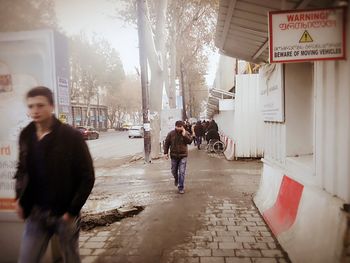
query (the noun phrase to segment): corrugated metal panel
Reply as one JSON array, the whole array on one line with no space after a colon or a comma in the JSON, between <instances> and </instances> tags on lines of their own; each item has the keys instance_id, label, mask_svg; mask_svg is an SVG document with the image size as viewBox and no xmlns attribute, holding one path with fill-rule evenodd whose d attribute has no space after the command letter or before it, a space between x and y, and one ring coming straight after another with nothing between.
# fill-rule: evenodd
<instances>
[{"instance_id":1,"label":"corrugated metal panel","mask_svg":"<svg viewBox=\"0 0 350 263\"><path fill-rule=\"evenodd\" d=\"M350 162L349 158L350 154L350 91L349 87L350 79L350 60L344 61L315 62L316 95L316 108L315 129L316 175L319 180L320 186L328 192L341 198L350 203Z\"/></svg>"},{"instance_id":2,"label":"corrugated metal panel","mask_svg":"<svg viewBox=\"0 0 350 263\"><path fill-rule=\"evenodd\" d=\"M235 143L235 157L263 157L264 140L263 131L263 122L260 107L259 78L257 74L247 74L245 75L237 75L235 107L235 130L233 134L233 138Z\"/></svg>"},{"instance_id":3,"label":"corrugated metal panel","mask_svg":"<svg viewBox=\"0 0 350 263\"><path fill-rule=\"evenodd\" d=\"M286 139L285 124L279 123L266 122L264 125L265 127L265 149L264 158L268 160L276 162L282 166L286 165L285 164L286 149L285 147L286 143Z\"/></svg>"}]
</instances>

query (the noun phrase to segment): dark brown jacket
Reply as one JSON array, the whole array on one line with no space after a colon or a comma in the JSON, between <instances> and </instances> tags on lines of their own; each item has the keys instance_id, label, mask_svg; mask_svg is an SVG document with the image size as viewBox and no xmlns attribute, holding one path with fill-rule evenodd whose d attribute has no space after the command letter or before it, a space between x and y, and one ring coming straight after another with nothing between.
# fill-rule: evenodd
<instances>
[{"instance_id":1,"label":"dark brown jacket","mask_svg":"<svg viewBox=\"0 0 350 263\"><path fill-rule=\"evenodd\" d=\"M187 144L191 144L192 142L192 138L190 134L186 131L186 133L184 137L181 133L176 132L176 130L172 130L174 131L169 132L164 143L164 154L168 154L170 147L170 154L171 158L180 158L187 157L188 153Z\"/></svg>"},{"instance_id":2,"label":"dark brown jacket","mask_svg":"<svg viewBox=\"0 0 350 263\"><path fill-rule=\"evenodd\" d=\"M92 159L87 146L81 134L73 128L61 122L55 118L52 130L52 138L46 148L45 165L46 173L48 175L48 188L50 194L47 201L52 205L51 209L55 214L60 215L68 212L72 215L78 215L81 209L88 197L93 187L95 178ZM24 210L25 217L29 216L32 209L36 204L34 202L34 186L31 172L32 168L31 162L28 161L33 147L31 142L36 130L35 124L32 122L21 132L19 142L19 160L16 175L15 173L16 185L16 196Z\"/></svg>"}]
</instances>

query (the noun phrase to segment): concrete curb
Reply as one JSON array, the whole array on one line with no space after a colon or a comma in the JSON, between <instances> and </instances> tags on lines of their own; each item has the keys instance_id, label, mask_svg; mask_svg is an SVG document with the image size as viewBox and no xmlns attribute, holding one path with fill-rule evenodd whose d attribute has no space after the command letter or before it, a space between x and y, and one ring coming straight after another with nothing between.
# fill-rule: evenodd
<instances>
[{"instance_id":1,"label":"concrete curb","mask_svg":"<svg viewBox=\"0 0 350 263\"><path fill-rule=\"evenodd\" d=\"M235 156L235 145L233 139L230 138L222 133L220 134L221 140L225 143L226 147L226 150L225 148L224 154L226 158L226 159L231 161L234 160Z\"/></svg>"},{"instance_id":2,"label":"concrete curb","mask_svg":"<svg viewBox=\"0 0 350 263\"><path fill-rule=\"evenodd\" d=\"M260 212L282 246L287 252L292 262L300 263L304 262L315 263L341 262L344 235L346 230L346 214L340 210L343 201L338 198L333 197L326 192L321 190L314 186L310 186L296 181L284 174L282 170L278 170L273 168L265 162L258 192L254 198L254 201Z\"/></svg>"}]
</instances>

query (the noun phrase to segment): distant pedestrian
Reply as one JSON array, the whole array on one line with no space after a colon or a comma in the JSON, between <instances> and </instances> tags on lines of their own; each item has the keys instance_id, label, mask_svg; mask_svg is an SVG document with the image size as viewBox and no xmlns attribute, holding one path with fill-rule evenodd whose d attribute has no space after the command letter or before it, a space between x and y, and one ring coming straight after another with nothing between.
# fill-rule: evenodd
<instances>
[{"instance_id":1,"label":"distant pedestrian","mask_svg":"<svg viewBox=\"0 0 350 263\"><path fill-rule=\"evenodd\" d=\"M209 121L204 121L203 126L206 134L208 132L209 124L210 124Z\"/></svg>"},{"instance_id":2,"label":"distant pedestrian","mask_svg":"<svg viewBox=\"0 0 350 263\"><path fill-rule=\"evenodd\" d=\"M186 169L187 159L188 153L188 149L187 145L192 143L192 138L190 134L185 130L183 121L176 121L174 130L168 133L164 145L164 150L165 158L169 160L169 148L170 150L171 166L171 170L174 180L175 186L177 186L180 194L184 194L184 184Z\"/></svg>"},{"instance_id":3,"label":"distant pedestrian","mask_svg":"<svg viewBox=\"0 0 350 263\"><path fill-rule=\"evenodd\" d=\"M192 129L190 128L192 128L191 124L187 121L184 123L184 127L186 131L190 133L191 136L192 134Z\"/></svg>"},{"instance_id":4,"label":"distant pedestrian","mask_svg":"<svg viewBox=\"0 0 350 263\"><path fill-rule=\"evenodd\" d=\"M217 131L218 131L218 126L216 122L214 121L216 120L211 120L208 127L208 131L214 129Z\"/></svg>"},{"instance_id":5,"label":"distant pedestrian","mask_svg":"<svg viewBox=\"0 0 350 263\"><path fill-rule=\"evenodd\" d=\"M205 134L205 131L201 123L201 121L198 121L194 127L194 133L196 144L198 149L200 149L201 144L202 142L202 138Z\"/></svg>"},{"instance_id":6,"label":"distant pedestrian","mask_svg":"<svg viewBox=\"0 0 350 263\"><path fill-rule=\"evenodd\" d=\"M87 146L80 132L67 125L60 122L52 113L54 109L53 95L50 89L43 87L36 87L27 92L26 101L29 113L33 121L21 132L19 140L19 159L17 171L15 175L16 183L16 209L20 218L25 220L25 225L19 257L19 263L40 262L46 250L49 241L54 234L58 236L63 262L73 263L80 262L79 250L80 210L85 203L93 187L95 178L92 160Z\"/></svg>"},{"instance_id":7,"label":"distant pedestrian","mask_svg":"<svg viewBox=\"0 0 350 263\"><path fill-rule=\"evenodd\" d=\"M209 144L209 141L212 140L216 141L219 140L220 142L220 136L217 130L213 128L209 130L206 135L206 139L208 144Z\"/></svg>"}]
</instances>

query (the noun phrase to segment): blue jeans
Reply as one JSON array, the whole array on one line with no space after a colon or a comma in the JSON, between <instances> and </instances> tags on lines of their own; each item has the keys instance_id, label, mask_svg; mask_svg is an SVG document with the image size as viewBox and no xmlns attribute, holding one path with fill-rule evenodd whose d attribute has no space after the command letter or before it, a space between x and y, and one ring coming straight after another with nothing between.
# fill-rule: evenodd
<instances>
[{"instance_id":1,"label":"blue jeans","mask_svg":"<svg viewBox=\"0 0 350 263\"><path fill-rule=\"evenodd\" d=\"M178 182L178 188L179 190L183 190L184 189L184 185L185 175L186 171L187 157L182 157L184 158L171 158L171 170L173 177L174 175L175 181L177 178Z\"/></svg>"},{"instance_id":2,"label":"blue jeans","mask_svg":"<svg viewBox=\"0 0 350 263\"><path fill-rule=\"evenodd\" d=\"M71 263L80 262L79 247L79 243L80 217L77 217L74 222L69 223L64 221L61 217L52 215L47 211L40 210L34 208L33 211L26 221L22 241L18 263L35 263L39 262L45 253L50 239L55 233L58 237L62 257L64 263Z\"/></svg>"}]
</instances>

